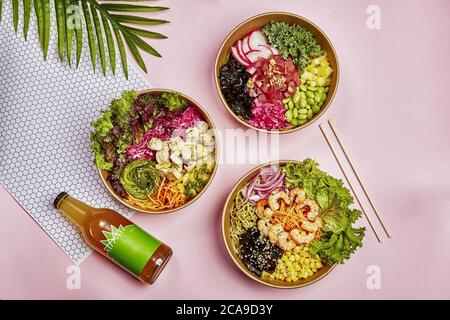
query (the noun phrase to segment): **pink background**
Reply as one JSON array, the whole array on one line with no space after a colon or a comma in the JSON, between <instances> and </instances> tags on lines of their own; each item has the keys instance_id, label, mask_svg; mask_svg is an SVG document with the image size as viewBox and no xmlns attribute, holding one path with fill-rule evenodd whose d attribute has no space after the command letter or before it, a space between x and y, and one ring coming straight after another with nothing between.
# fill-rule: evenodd
<instances>
[{"instance_id":1,"label":"pink background","mask_svg":"<svg viewBox=\"0 0 450 320\"><path fill-rule=\"evenodd\" d=\"M66 268L72 263L65 255L4 190L0 189L1 216L0 225L0 298L113 299L156 299L169 298L212 299L245 298L249 299L384 298L450 298L450 142L450 133L448 104L450 60L450 45L448 41L450 26L450 2L445 0L423 1L358 1L178 0L160 1L172 9L160 15L173 23L158 28L170 38L154 43L164 59L147 58L150 73L146 77L154 86L177 89L193 97L209 110L219 128L237 128L241 127L224 111L215 89L213 78L213 64L218 47L231 29L246 18L267 11L289 11L305 16L316 23L329 35L337 50L341 66L341 83L332 106L319 122L333 118L364 181L393 236L379 244L369 229L363 246L344 266L339 266L323 280L309 287L293 290L272 289L253 282L240 273L228 258L221 239L220 216L225 198L233 183L253 165L221 166L214 181L203 197L194 204L176 214L165 216L134 215L134 221L169 244L176 254L153 287L142 285L98 255L93 254L81 264L82 279L80 290L67 290L66 285ZM281 158L302 159L308 156L316 158L324 169L337 176L342 176L315 123L306 129L281 138ZM371 3L381 7L381 30L368 30L366 26L366 9ZM369 290L366 285L367 267L375 264L381 269L381 290Z\"/></svg>"}]
</instances>

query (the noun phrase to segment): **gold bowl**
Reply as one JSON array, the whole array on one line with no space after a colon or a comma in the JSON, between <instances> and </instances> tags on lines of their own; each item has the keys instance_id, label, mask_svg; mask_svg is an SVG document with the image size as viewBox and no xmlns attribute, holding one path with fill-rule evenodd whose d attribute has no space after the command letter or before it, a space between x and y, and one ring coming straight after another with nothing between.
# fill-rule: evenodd
<instances>
[{"instance_id":1,"label":"gold bowl","mask_svg":"<svg viewBox=\"0 0 450 320\"><path fill-rule=\"evenodd\" d=\"M240 271L253 280L260 283L271 287L284 289L291 288L298 288L306 286L316 282L320 280L327 275L330 271L334 269L335 265L324 264L322 268L306 279L301 279L293 282L289 282L270 278L263 278L256 275L249 271L238 255L232 243L230 231L231 219L231 211L233 204L235 198L241 188L245 186L259 173L262 168L272 165L276 165L281 166L287 163L299 163L299 161L289 160L281 160L266 163L258 166L252 169L248 172L235 184L228 197L223 208L222 219L222 232L223 240L229 256L234 263L240 270Z\"/></svg>"},{"instance_id":2,"label":"gold bowl","mask_svg":"<svg viewBox=\"0 0 450 320\"><path fill-rule=\"evenodd\" d=\"M216 173L218 164L219 151L217 139L215 139L215 165L207 183L205 185L203 189L194 197L188 200L187 202L180 206L175 208L162 210L152 210L140 207L117 195L112 188L110 182L108 181L109 171L98 169L102 182L110 194L118 201L129 208L142 213L155 214L167 214L184 208L191 204L203 194L209 186L213 179ZM157 88L159 89L152 89L141 91L137 94L140 95L149 93L154 94L161 94L171 92L179 94L181 98L197 109L209 126L215 134L216 128L212 119L205 109L200 104L190 97L174 90L164 89Z\"/></svg>"},{"instance_id":3,"label":"gold bowl","mask_svg":"<svg viewBox=\"0 0 450 320\"><path fill-rule=\"evenodd\" d=\"M338 86L340 70L337 56L334 48L330 40L320 28L312 22L305 18L291 13L283 12L268 12L249 18L233 29L224 41L219 50L215 62L215 69L214 67L216 89L223 104L229 113L239 122L245 126L261 132L272 133L290 133L307 127L320 117L327 110L334 98ZM330 88L325 101L319 112L309 121L302 125L281 130L277 130L271 131L254 127L250 125L232 111L225 99L222 93L221 89L219 76L221 67L227 62L230 54L230 49L236 41L242 38L247 34L268 24L272 20L289 23L290 24L296 24L305 29L313 33L318 42L327 55L330 65L333 70L331 77Z\"/></svg>"}]
</instances>

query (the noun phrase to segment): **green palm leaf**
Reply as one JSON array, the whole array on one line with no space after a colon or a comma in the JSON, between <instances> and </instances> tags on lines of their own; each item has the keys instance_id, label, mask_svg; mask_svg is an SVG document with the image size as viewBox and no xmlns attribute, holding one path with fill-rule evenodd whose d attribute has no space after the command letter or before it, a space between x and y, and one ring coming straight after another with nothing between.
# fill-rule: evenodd
<instances>
[{"instance_id":1,"label":"green palm leaf","mask_svg":"<svg viewBox=\"0 0 450 320\"><path fill-rule=\"evenodd\" d=\"M111 15L120 22L125 23L135 24L148 25L156 25L168 23L170 22L166 20L155 19L152 19L144 17L135 16L129 15L115 15Z\"/></svg>"},{"instance_id":2,"label":"green palm leaf","mask_svg":"<svg viewBox=\"0 0 450 320\"><path fill-rule=\"evenodd\" d=\"M13 7L13 19L14 29L16 33L18 28L19 12L19 0L14 0L12 1Z\"/></svg>"},{"instance_id":3,"label":"green palm leaf","mask_svg":"<svg viewBox=\"0 0 450 320\"><path fill-rule=\"evenodd\" d=\"M73 9L71 6L69 9L70 3L70 1L62 1L63 2L64 20L65 36L66 41L65 41L67 57L68 64L71 65L71 56L72 52L73 36L74 30L73 26L73 22L69 20L67 16Z\"/></svg>"},{"instance_id":4,"label":"green palm leaf","mask_svg":"<svg viewBox=\"0 0 450 320\"><path fill-rule=\"evenodd\" d=\"M58 55L60 60L62 61L64 56L64 50L66 38L65 25L66 18L65 17L64 6L63 1L55 0L54 0L57 24L58 38Z\"/></svg>"},{"instance_id":5,"label":"green palm leaf","mask_svg":"<svg viewBox=\"0 0 450 320\"><path fill-rule=\"evenodd\" d=\"M43 3L43 12L44 18L43 16L44 28L44 36L43 45L44 61L47 57L48 49L49 45L50 31L50 0L41 0Z\"/></svg>"},{"instance_id":6,"label":"green palm leaf","mask_svg":"<svg viewBox=\"0 0 450 320\"><path fill-rule=\"evenodd\" d=\"M23 0L24 14L24 20L23 31L25 39L26 41L28 34L29 27L31 12L31 0Z\"/></svg>"},{"instance_id":7,"label":"green palm leaf","mask_svg":"<svg viewBox=\"0 0 450 320\"><path fill-rule=\"evenodd\" d=\"M117 58L116 50L118 50L124 75L128 79L127 51L125 47L125 42L132 56L143 71L148 72L140 50L157 57L161 56L158 51L141 38L160 39L168 38L162 34L130 25L144 25L148 26L166 24L167 20L147 18L136 15L120 14L125 13L157 12L169 9L165 7L144 5L149 0L110 0L106 3L101 3L102 0L22 0L23 12L23 31L25 39L27 39L32 8L36 17L39 41L45 60L48 53L50 38L50 30L51 12L56 15L57 43L58 58L62 61L66 59L71 66L71 56L75 37L76 66L78 66L82 55L83 36L86 35L88 44L91 63L95 72L98 59L102 73L106 73L107 64L109 65L113 74L115 74ZM11 0L13 9L13 28L17 32L19 24L20 0ZM0 0L0 22L2 9L3 0Z\"/></svg>"},{"instance_id":8,"label":"green palm leaf","mask_svg":"<svg viewBox=\"0 0 450 320\"><path fill-rule=\"evenodd\" d=\"M114 41L109 23L105 15L103 14L102 13L102 18L103 28L105 31L106 40L108 49L108 53L110 61L110 66L113 74L115 74L116 60L115 46Z\"/></svg>"}]
</instances>

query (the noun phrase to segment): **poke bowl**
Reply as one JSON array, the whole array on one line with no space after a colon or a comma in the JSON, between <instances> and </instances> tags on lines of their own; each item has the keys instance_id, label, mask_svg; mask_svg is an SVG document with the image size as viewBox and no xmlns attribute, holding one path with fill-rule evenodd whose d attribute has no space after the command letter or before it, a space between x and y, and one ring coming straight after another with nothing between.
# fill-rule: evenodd
<instances>
[{"instance_id":1,"label":"poke bowl","mask_svg":"<svg viewBox=\"0 0 450 320\"><path fill-rule=\"evenodd\" d=\"M200 197L210 184L217 170L218 156L217 142L215 138L215 126L209 114L193 99L181 93L166 89L152 89L139 92L135 91L125 91L120 98L113 100L108 108L104 110L99 118L91 124L90 140L95 164L105 187L114 198L129 208L143 213L164 214L184 208Z\"/></svg>"},{"instance_id":2,"label":"poke bowl","mask_svg":"<svg viewBox=\"0 0 450 320\"><path fill-rule=\"evenodd\" d=\"M282 12L269 12L252 17L235 27L224 41L219 50L215 62L215 84L220 98L227 111L239 122L245 126L263 132L288 133L302 129L314 122L328 109L335 95L339 80L339 66L337 56L331 41L319 27L305 18L294 14Z\"/></svg>"},{"instance_id":3,"label":"poke bowl","mask_svg":"<svg viewBox=\"0 0 450 320\"><path fill-rule=\"evenodd\" d=\"M225 203L222 214L222 231L223 239L228 255L241 272L253 280L268 286L278 288L299 288L320 280L335 268L336 264L342 264L361 246L365 233L365 228L356 228L353 223L361 216L360 210L349 208L353 203L353 198L341 180L334 178L318 168L318 163L309 158L302 161L283 160L263 164L249 171L234 186Z\"/></svg>"}]
</instances>

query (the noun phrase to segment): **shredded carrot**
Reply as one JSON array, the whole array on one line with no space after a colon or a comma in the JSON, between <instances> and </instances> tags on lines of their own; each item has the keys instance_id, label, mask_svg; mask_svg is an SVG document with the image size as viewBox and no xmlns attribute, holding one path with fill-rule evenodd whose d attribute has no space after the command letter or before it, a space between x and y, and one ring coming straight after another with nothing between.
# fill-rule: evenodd
<instances>
[{"instance_id":1,"label":"shredded carrot","mask_svg":"<svg viewBox=\"0 0 450 320\"><path fill-rule=\"evenodd\" d=\"M135 198L129 195L129 202L135 205L146 209L157 210L172 209L180 206L186 202L186 198L180 188L181 181L177 180L170 182L164 177L160 183L157 191L151 196L147 199L143 200Z\"/></svg>"},{"instance_id":2,"label":"shredded carrot","mask_svg":"<svg viewBox=\"0 0 450 320\"><path fill-rule=\"evenodd\" d=\"M274 212L271 218L271 223L274 224L280 223L283 227L285 231L291 231L294 229L299 229L301 225L301 222L304 218L305 220L301 204L294 204L290 206L286 207L285 203L281 201L280 208Z\"/></svg>"}]
</instances>

